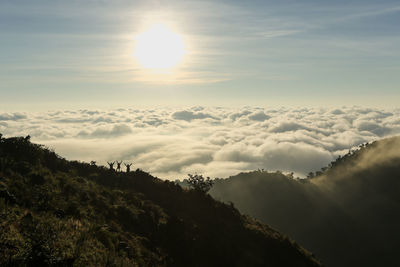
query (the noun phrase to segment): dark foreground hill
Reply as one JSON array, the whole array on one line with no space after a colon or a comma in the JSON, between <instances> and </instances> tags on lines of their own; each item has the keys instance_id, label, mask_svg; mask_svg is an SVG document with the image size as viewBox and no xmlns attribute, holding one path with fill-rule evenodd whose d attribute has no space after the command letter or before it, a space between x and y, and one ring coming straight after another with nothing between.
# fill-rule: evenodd
<instances>
[{"instance_id":1,"label":"dark foreground hill","mask_svg":"<svg viewBox=\"0 0 400 267\"><path fill-rule=\"evenodd\" d=\"M231 200L241 212L251 215L287 234L306 248L314 252L325 266L399 266L398 251L400 236L400 137L395 137L360 146L359 150L353 151L331 163L328 167L317 172L317 176L311 179L302 180L294 179L279 172L271 173L259 171L239 174L228 179L218 179L209 193L216 198L227 202Z\"/></svg>"},{"instance_id":2,"label":"dark foreground hill","mask_svg":"<svg viewBox=\"0 0 400 267\"><path fill-rule=\"evenodd\" d=\"M7 266L210 266L319 266L318 261L294 242L267 226L247 216L243 216L232 206L216 201L210 196L194 190L184 190L174 183L160 180L140 170L129 173L117 173L98 166L77 162L68 161L39 145L32 144L28 138L4 138L0 137L0 266Z\"/></svg>"}]
</instances>

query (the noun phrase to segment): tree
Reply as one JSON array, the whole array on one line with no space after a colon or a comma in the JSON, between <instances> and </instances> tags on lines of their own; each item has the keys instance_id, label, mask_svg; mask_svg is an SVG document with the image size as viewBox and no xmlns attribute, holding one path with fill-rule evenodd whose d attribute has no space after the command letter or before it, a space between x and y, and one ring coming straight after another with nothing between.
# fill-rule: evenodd
<instances>
[{"instance_id":1,"label":"tree","mask_svg":"<svg viewBox=\"0 0 400 267\"><path fill-rule=\"evenodd\" d=\"M214 183L210 178L211 177L207 177L206 180L202 175L194 174L196 175L188 174L189 178L188 177L187 181L190 187L197 191L201 191L200 192L206 193L210 190Z\"/></svg>"}]
</instances>

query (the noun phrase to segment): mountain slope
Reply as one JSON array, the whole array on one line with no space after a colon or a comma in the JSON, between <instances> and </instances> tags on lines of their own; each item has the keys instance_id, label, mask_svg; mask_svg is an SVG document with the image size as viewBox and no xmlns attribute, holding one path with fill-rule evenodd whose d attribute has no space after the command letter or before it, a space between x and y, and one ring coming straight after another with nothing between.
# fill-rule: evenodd
<instances>
[{"instance_id":1,"label":"mountain slope","mask_svg":"<svg viewBox=\"0 0 400 267\"><path fill-rule=\"evenodd\" d=\"M256 172L244 173L225 179L218 179L210 192L212 196L223 201L232 201L240 211L255 217L292 237L306 248L311 250L328 266L398 266L397 253L396 249L400 234L398 227L400 220L400 137L395 137L375 142L368 145L362 145L359 150L350 152L331 164L315 178L303 180L293 179L281 173Z\"/></svg>"},{"instance_id":2,"label":"mountain slope","mask_svg":"<svg viewBox=\"0 0 400 267\"><path fill-rule=\"evenodd\" d=\"M128 173L117 173L98 166L64 160L53 152L30 142L29 138L4 138L0 137L0 266L47 266L51 265L66 266L74 265L79 266L320 266L317 260L308 252L286 237L269 227L247 216L243 216L232 206L216 201L208 195L192 190L184 190L174 183L160 180L140 170Z\"/></svg>"}]
</instances>

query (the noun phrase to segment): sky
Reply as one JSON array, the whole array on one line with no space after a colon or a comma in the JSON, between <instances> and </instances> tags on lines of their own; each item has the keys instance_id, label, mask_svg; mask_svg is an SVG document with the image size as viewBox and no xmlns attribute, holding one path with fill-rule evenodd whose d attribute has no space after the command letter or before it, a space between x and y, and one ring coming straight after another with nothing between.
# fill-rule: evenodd
<instances>
[{"instance_id":1,"label":"sky","mask_svg":"<svg viewBox=\"0 0 400 267\"><path fill-rule=\"evenodd\" d=\"M0 0L0 132L6 136L30 135L33 142L43 144L68 159L96 162L102 166L111 160L123 160L162 178L181 179L188 173L199 173L213 177L223 177L257 169L279 170L303 177L310 171L315 171L362 143L400 134L400 2L390 0L282 1L214 1L42 0Z\"/></svg>"},{"instance_id":2,"label":"sky","mask_svg":"<svg viewBox=\"0 0 400 267\"><path fill-rule=\"evenodd\" d=\"M213 106L236 107L251 106L334 107L355 105L382 108L397 108L400 101L400 26L400 2L391 0L379 1L361 0L345 1L183 1L73 0L69 1L53 0L0 0L0 110L10 112L22 112L64 109L179 106ZM185 45L185 54L182 62L167 73L156 73L142 68L134 55L136 37L154 23L165 23L181 36Z\"/></svg>"}]
</instances>

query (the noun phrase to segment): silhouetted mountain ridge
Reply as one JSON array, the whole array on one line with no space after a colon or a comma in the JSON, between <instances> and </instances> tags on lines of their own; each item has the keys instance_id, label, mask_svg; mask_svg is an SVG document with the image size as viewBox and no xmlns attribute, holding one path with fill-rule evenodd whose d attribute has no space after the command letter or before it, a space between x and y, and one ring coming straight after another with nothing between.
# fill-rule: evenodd
<instances>
[{"instance_id":1,"label":"silhouetted mountain ridge","mask_svg":"<svg viewBox=\"0 0 400 267\"><path fill-rule=\"evenodd\" d=\"M69 266L73 265L82 266L319 266L318 261L308 252L280 233L248 216L243 216L231 205L216 201L209 195L193 190L186 190L171 182L161 180L139 169L129 173L118 173L90 164L74 161L68 161L40 145L31 143L29 137L2 138L0 134L0 266Z\"/></svg>"},{"instance_id":2,"label":"silhouetted mountain ridge","mask_svg":"<svg viewBox=\"0 0 400 267\"><path fill-rule=\"evenodd\" d=\"M240 211L256 218L287 234L299 242L303 246L312 251L328 266L398 266L397 253L397 247L400 234L398 227L400 220L400 137L394 137L370 143L361 145L359 149L351 151L346 155L337 159L319 172L311 179L295 179L278 171L273 173L258 171L238 174L227 179L216 179L210 194L217 199L227 202L233 202Z\"/></svg>"}]
</instances>

